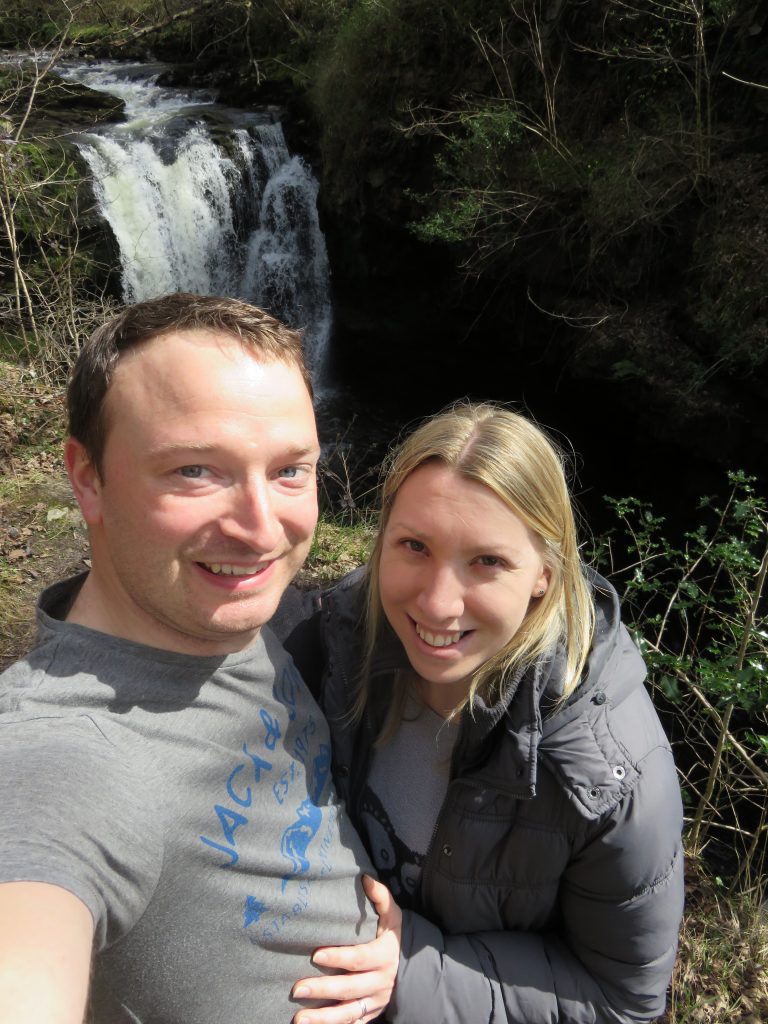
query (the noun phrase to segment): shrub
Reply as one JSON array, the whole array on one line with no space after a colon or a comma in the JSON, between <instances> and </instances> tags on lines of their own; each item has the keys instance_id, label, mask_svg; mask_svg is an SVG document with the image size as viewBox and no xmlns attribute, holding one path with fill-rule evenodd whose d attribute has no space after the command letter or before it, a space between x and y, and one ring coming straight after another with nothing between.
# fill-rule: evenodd
<instances>
[{"instance_id":1,"label":"shrub","mask_svg":"<svg viewBox=\"0 0 768 1024\"><path fill-rule=\"evenodd\" d=\"M625 567L611 572L624 591L625 617L648 666L654 696L667 717L681 772L689 826L689 846L695 854L706 850L732 879L732 886L760 889L767 871L765 837L768 826L768 602L765 591L768 568L768 511L765 501L755 493L753 480L742 473L731 473L729 496L724 503L707 498L699 503L700 522L676 545L663 533L664 521L648 504L635 499L609 500L623 531L610 533L597 544L596 560L610 570L619 556Z\"/></svg>"}]
</instances>

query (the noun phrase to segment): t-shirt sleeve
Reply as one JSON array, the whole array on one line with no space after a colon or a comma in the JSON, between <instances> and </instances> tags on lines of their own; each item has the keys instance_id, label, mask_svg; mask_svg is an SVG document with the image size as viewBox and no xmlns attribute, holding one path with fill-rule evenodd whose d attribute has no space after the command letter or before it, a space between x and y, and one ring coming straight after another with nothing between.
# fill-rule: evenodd
<instances>
[{"instance_id":1,"label":"t-shirt sleeve","mask_svg":"<svg viewBox=\"0 0 768 1024\"><path fill-rule=\"evenodd\" d=\"M129 763L122 759L91 718L84 715L71 718L44 717L0 721L0 881L40 881L65 888L83 901L94 918L96 950L103 950L129 931L141 915L156 885L162 858L159 818L152 810L153 788Z\"/></svg>"}]
</instances>

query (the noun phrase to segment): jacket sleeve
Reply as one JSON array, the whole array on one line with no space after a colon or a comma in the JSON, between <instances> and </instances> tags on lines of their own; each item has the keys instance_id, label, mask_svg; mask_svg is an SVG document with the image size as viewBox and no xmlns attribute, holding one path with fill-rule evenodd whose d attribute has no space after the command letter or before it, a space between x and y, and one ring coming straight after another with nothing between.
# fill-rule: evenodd
<instances>
[{"instance_id":1,"label":"jacket sleeve","mask_svg":"<svg viewBox=\"0 0 768 1024\"><path fill-rule=\"evenodd\" d=\"M292 583L286 590L269 624L271 630L293 659L302 677L313 697L318 698L325 660L320 628L321 591L317 590L303 590Z\"/></svg>"},{"instance_id":2,"label":"jacket sleeve","mask_svg":"<svg viewBox=\"0 0 768 1024\"><path fill-rule=\"evenodd\" d=\"M580 851L563 875L560 894L560 928L544 932L500 931L449 935L416 913L404 912L401 958L395 993L386 1018L395 1024L463 1024L467 1021L495 1024L635 1024L652 1021L663 1012L666 991L673 968L683 901L683 859L677 801L667 800L666 821L652 821L635 800L630 798L598 835Z\"/></svg>"}]
</instances>

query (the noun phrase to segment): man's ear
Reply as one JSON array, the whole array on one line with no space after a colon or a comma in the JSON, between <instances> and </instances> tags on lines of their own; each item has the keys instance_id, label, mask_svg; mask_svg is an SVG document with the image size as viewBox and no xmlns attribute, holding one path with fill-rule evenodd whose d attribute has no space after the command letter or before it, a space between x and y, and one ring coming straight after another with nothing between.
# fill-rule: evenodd
<instances>
[{"instance_id":1,"label":"man's ear","mask_svg":"<svg viewBox=\"0 0 768 1024\"><path fill-rule=\"evenodd\" d=\"M85 521L90 526L97 525L101 520L101 506L102 484L100 477L91 459L82 443L71 436L65 443L64 452L64 461L71 485Z\"/></svg>"}]
</instances>

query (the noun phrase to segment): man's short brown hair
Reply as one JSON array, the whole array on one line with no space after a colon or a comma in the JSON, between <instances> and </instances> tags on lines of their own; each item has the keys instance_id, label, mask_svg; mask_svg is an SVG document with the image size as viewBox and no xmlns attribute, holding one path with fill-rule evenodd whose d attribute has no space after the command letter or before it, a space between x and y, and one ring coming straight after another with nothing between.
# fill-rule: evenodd
<instances>
[{"instance_id":1,"label":"man's short brown hair","mask_svg":"<svg viewBox=\"0 0 768 1024\"><path fill-rule=\"evenodd\" d=\"M234 337L266 362L283 362L296 367L301 373L311 397L312 387L302 348L301 335L259 308L237 299L176 293L131 305L96 330L81 349L73 369L67 393L68 426L70 435L81 442L97 472L102 476L102 462L108 427L104 403L115 370L124 353L157 337L183 330L207 330Z\"/></svg>"}]
</instances>

